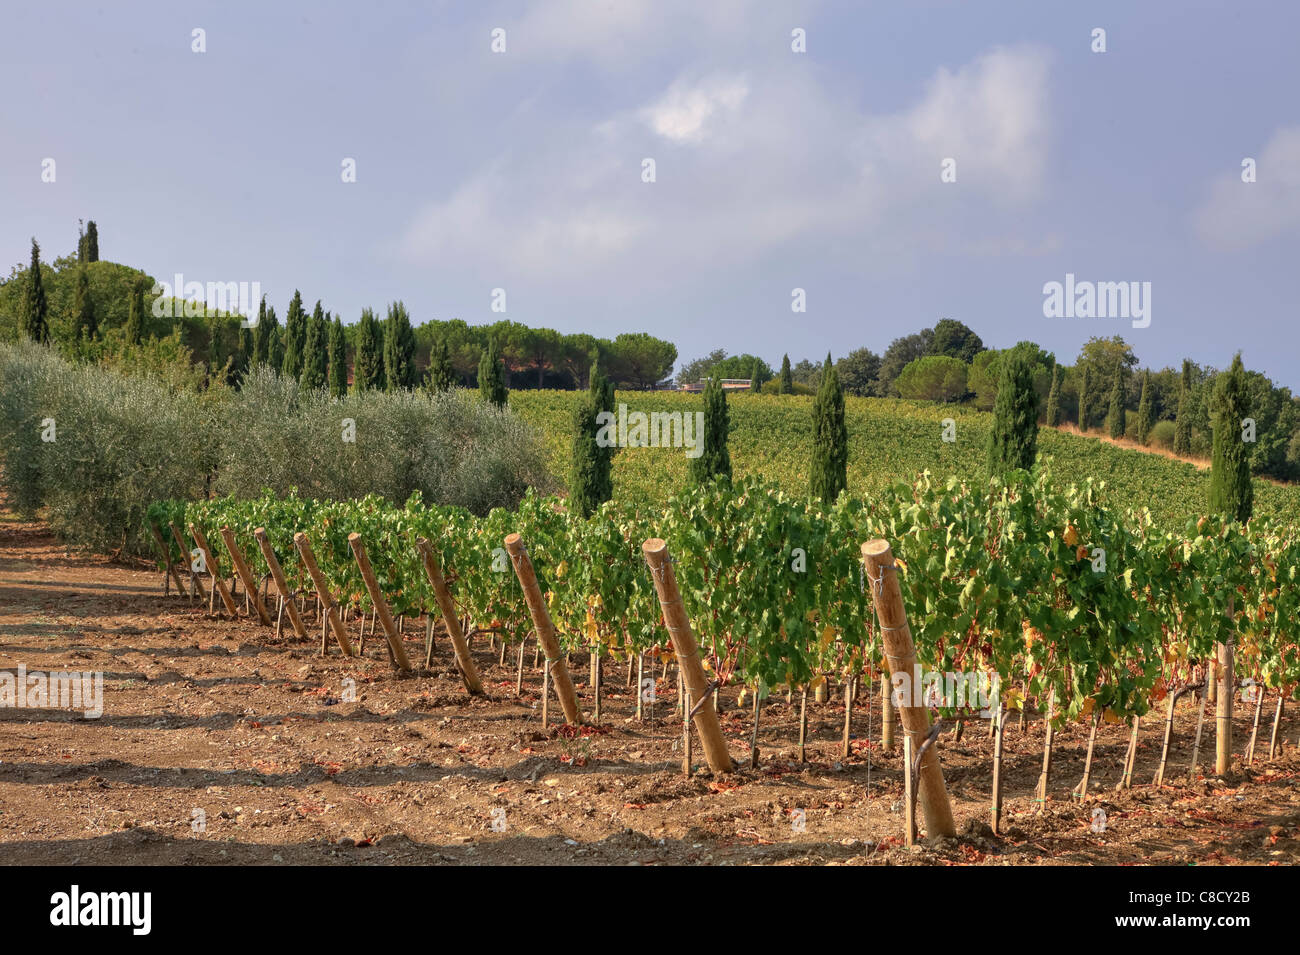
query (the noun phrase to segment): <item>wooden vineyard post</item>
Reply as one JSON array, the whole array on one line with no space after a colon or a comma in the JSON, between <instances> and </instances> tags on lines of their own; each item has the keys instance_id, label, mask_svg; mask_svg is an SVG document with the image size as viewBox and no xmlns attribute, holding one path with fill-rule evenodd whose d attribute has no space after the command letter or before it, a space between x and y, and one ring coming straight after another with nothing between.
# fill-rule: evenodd
<instances>
[{"instance_id":1,"label":"wooden vineyard post","mask_svg":"<svg viewBox=\"0 0 1300 955\"><path fill-rule=\"evenodd\" d=\"M349 657L354 655L350 640L336 604L329 590L328 585L315 560L311 546L305 533L299 531L293 538L301 560L310 577L324 607L329 626L344 655Z\"/></svg>"},{"instance_id":2,"label":"wooden vineyard post","mask_svg":"<svg viewBox=\"0 0 1300 955\"><path fill-rule=\"evenodd\" d=\"M207 594L196 571L190 558L190 550L186 545L183 537L175 522L170 522L170 529L178 547L192 585L192 596L195 592L202 598L206 599Z\"/></svg>"},{"instance_id":3,"label":"wooden vineyard post","mask_svg":"<svg viewBox=\"0 0 1300 955\"><path fill-rule=\"evenodd\" d=\"M1001 777L1005 718L1006 712L1000 702L995 717L996 723L994 741L994 751L991 818L991 826L995 835L1002 835L1000 827L1002 806Z\"/></svg>"},{"instance_id":4,"label":"wooden vineyard post","mask_svg":"<svg viewBox=\"0 0 1300 955\"><path fill-rule=\"evenodd\" d=\"M379 587L360 534L354 532L347 537L349 545L353 551L355 560L361 573L379 620L385 631L392 659L400 671L409 672L411 667L400 636L384 596Z\"/></svg>"},{"instance_id":5,"label":"wooden vineyard post","mask_svg":"<svg viewBox=\"0 0 1300 955\"><path fill-rule=\"evenodd\" d=\"M1177 700L1186 693L1195 691L1204 687L1204 683L1194 683L1183 687L1169 696L1169 703L1168 707L1160 761L1156 774L1153 780L1153 785L1159 786L1163 784L1172 737L1174 710Z\"/></svg>"},{"instance_id":6,"label":"wooden vineyard post","mask_svg":"<svg viewBox=\"0 0 1300 955\"><path fill-rule=\"evenodd\" d=\"M841 751L841 758L846 759L850 756L851 744L852 716L854 695L855 677L850 675L844 685L845 715Z\"/></svg>"},{"instance_id":7,"label":"wooden vineyard post","mask_svg":"<svg viewBox=\"0 0 1300 955\"><path fill-rule=\"evenodd\" d=\"M680 663L679 665L679 679L684 697L682 709L682 740L683 760L682 765L683 775L689 779L692 774L692 752L691 719L693 708L693 701L689 696L689 692L685 686L685 679L680 674Z\"/></svg>"},{"instance_id":8,"label":"wooden vineyard post","mask_svg":"<svg viewBox=\"0 0 1300 955\"><path fill-rule=\"evenodd\" d=\"M262 624L269 627L273 625L262 599L257 583L241 551L229 526L223 526L219 531L230 555L238 576L245 586L246 601L250 599Z\"/></svg>"},{"instance_id":9,"label":"wooden vineyard post","mask_svg":"<svg viewBox=\"0 0 1300 955\"><path fill-rule=\"evenodd\" d=\"M1207 677L1205 689L1201 696L1195 737L1189 771L1189 781L1194 782L1198 768L1199 756L1206 706L1210 690L1215 684Z\"/></svg>"},{"instance_id":10,"label":"wooden vineyard post","mask_svg":"<svg viewBox=\"0 0 1300 955\"><path fill-rule=\"evenodd\" d=\"M643 552L650 569L662 611L665 625L684 676L690 700L694 701L694 722L709 766L715 773L731 772L734 768L713 702L713 694L700 662L698 648L679 592L666 541L652 538L643 542Z\"/></svg>"},{"instance_id":11,"label":"wooden vineyard post","mask_svg":"<svg viewBox=\"0 0 1300 955\"><path fill-rule=\"evenodd\" d=\"M1086 754L1084 772L1078 787L1077 794L1082 801L1087 799L1098 726L1100 719L1100 714L1094 713Z\"/></svg>"},{"instance_id":12,"label":"wooden vineyard post","mask_svg":"<svg viewBox=\"0 0 1300 955\"><path fill-rule=\"evenodd\" d=\"M1044 753L1041 772L1035 798L1041 812L1045 812L1050 777L1052 750L1054 735L1053 721L1055 706L1055 690L1054 686L1049 697L1045 721Z\"/></svg>"},{"instance_id":13,"label":"wooden vineyard post","mask_svg":"<svg viewBox=\"0 0 1300 955\"><path fill-rule=\"evenodd\" d=\"M1141 722L1141 717L1134 715L1133 723L1129 746L1127 751L1123 775L1116 788L1121 790L1130 788L1133 771L1136 759L1136 753Z\"/></svg>"},{"instance_id":14,"label":"wooden vineyard post","mask_svg":"<svg viewBox=\"0 0 1300 955\"><path fill-rule=\"evenodd\" d=\"M910 848L915 845L917 833L915 815L916 794L915 789L915 775L913 770L914 750L911 734L905 733L903 742L904 768L904 822L905 826L904 841L905 846Z\"/></svg>"},{"instance_id":15,"label":"wooden vineyard post","mask_svg":"<svg viewBox=\"0 0 1300 955\"><path fill-rule=\"evenodd\" d=\"M503 540L524 593L537 636L538 644L544 652L548 672L563 710L566 722L572 725L581 725L583 717L566 660L560 649L553 624L541 593L533 566L519 534L513 532Z\"/></svg>"},{"instance_id":16,"label":"wooden vineyard post","mask_svg":"<svg viewBox=\"0 0 1300 955\"><path fill-rule=\"evenodd\" d=\"M893 555L888 541L878 539L861 544L861 550L883 639L885 661L890 674L902 673L905 705L900 709L904 732L921 755L919 787L927 835L930 839L955 835L955 826L936 747L920 748L930 730L929 710L919 704L922 688L915 683L916 653L907 620ZM909 765L904 772L912 771Z\"/></svg>"},{"instance_id":17,"label":"wooden vineyard post","mask_svg":"<svg viewBox=\"0 0 1300 955\"><path fill-rule=\"evenodd\" d=\"M1233 643L1230 639L1219 644L1217 648L1217 671L1218 681L1216 715L1216 751L1215 774L1222 776L1229 772L1232 753L1232 719L1234 686ZM1233 601L1230 597L1228 613L1231 618Z\"/></svg>"},{"instance_id":18,"label":"wooden vineyard post","mask_svg":"<svg viewBox=\"0 0 1300 955\"><path fill-rule=\"evenodd\" d=\"M1277 753L1278 733L1284 706L1284 693L1279 689L1279 693L1271 732L1268 758L1273 759Z\"/></svg>"},{"instance_id":19,"label":"wooden vineyard post","mask_svg":"<svg viewBox=\"0 0 1300 955\"><path fill-rule=\"evenodd\" d=\"M226 585L214 556L204 534L196 524L190 522L188 526L191 534L202 553L214 588L221 597L226 608L232 616L237 616L237 608L233 598Z\"/></svg>"},{"instance_id":20,"label":"wooden vineyard post","mask_svg":"<svg viewBox=\"0 0 1300 955\"><path fill-rule=\"evenodd\" d=\"M886 753L893 753L894 747L895 711L893 701L893 690L888 667L881 674L882 692L882 713L881 750Z\"/></svg>"},{"instance_id":21,"label":"wooden vineyard post","mask_svg":"<svg viewBox=\"0 0 1300 955\"><path fill-rule=\"evenodd\" d=\"M277 588L284 601L284 605L296 635L301 639L310 639L295 601L281 566L268 539L265 528L259 527L254 530L254 537L262 552Z\"/></svg>"},{"instance_id":22,"label":"wooden vineyard post","mask_svg":"<svg viewBox=\"0 0 1300 955\"><path fill-rule=\"evenodd\" d=\"M801 696L800 713L799 744L799 763L806 762L807 709L807 700L808 692L806 684L802 690Z\"/></svg>"},{"instance_id":23,"label":"wooden vineyard post","mask_svg":"<svg viewBox=\"0 0 1300 955\"><path fill-rule=\"evenodd\" d=\"M165 562L166 572L175 583L179 595L184 595L187 591L170 557L170 548L165 542L157 526L150 521L149 526L152 534Z\"/></svg>"},{"instance_id":24,"label":"wooden vineyard post","mask_svg":"<svg viewBox=\"0 0 1300 955\"><path fill-rule=\"evenodd\" d=\"M1256 684L1252 688L1256 695L1254 716L1252 730L1246 752L1246 764L1249 766L1253 764L1264 695L1262 685Z\"/></svg>"},{"instance_id":25,"label":"wooden vineyard post","mask_svg":"<svg viewBox=\"0 0 1300 955\"><path fill-rule=\"evenodd\" d=\"M483 691L480 677L461 628L454 603L429 541L419 537L417 544L427 576L433 588L466 688L472 695L481 695ZM502 649L504 654L505 641L502 637Z\"/></svg>"}]
</instances>

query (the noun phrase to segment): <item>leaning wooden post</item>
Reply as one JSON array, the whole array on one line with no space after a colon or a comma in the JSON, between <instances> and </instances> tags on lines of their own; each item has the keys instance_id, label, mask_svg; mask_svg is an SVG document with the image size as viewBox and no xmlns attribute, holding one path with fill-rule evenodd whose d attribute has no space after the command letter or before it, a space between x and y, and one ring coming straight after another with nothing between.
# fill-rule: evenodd
<instances>
[{"instance_id":1,"label":"leaning wooden post","mask_svg":"<svg viewBox=\"0 0 1300 955\"><path fill-rule=\"evenodd\" d=\"M296 634L301 639L310 639L291 591L281 566L268 539L265 528L259 527L254 530L254 537L260 548L279 592L284 599L284 605Z\"/></svg>"},{"instance_id":2,"label":"leaning wooden post","mask_svg":"<svg viewBox=\"0 0 1300 955\"><path fill-rule=\"evenodd\" d=\"M895 673L903 674L903 698L905 705L900 708L904 731L910 738L914 750L919 752L930 731L929 710L919 704L922 694L916 679L916 653L906 616L894 558L889 543L881 538L861 544L883 643L885 662L891 676ZM919 789L928 838L955 836L956 830L936 747L930 745L922 754Z\"/></svg>"},{"instance_id":3,"label":"leaning wooden post","mask_svg":"<svg viewBox=\"0 0 1300 955\"><path fill-rule=\"evenodd\" d=\"M1130 788L1136 757L1136 752L1141 722L1141 718L1135 715L1132 719L1132 729L1129 746L1126 756L1122 778L1116 788L1121 790Z\"/></svg>"},{"instance_id":4,"label":"leaning wooden post","mask_svg":"<svg viewBox=\"0 0 1300 955\"><path fill-rule=\"evenodd\" d=\"M233 598L220 574L220 570L206 538L199 527L194 522L188 525L191 534L203 555L215 591L220 595L227 610L233 616L237 616L237 608Z\"/></svg>"},{"instance_id":5,"label":"leaning wooden post","mask_svg":"<svg viewBox=\"0 0 1300 955\"><path fill-rule=\"evenodd\" d=\"M909 848L915 845L917 834L915 816L916 795L915 788L915 775L913 770L914 750L911 734L905 734L903 743L904 767L904 845Z\"/></svg>"},{"instance_id":6,"label":"leaning wooden post","mask_svg":"<svg viewBox=\"0 0 1300 955\"><path fill-rule=\"evenodd\" d=\"M1272 726L1268 755L1269 760L1274 758L1277 752L1278 732L1283 711L1284 699L1284 695L1282 689L1280 688Z\"/></svg>"},{"instance_id":7,"label":"leaning wooden post","mask_svg":"<svg viewBox=\"0 0 1300 955\"><path fill-rule=\"evenodd\" d=\"M471 655L458 618L454 602L428 540L419 537L417 544L427 576L431 584L458 662L464 684L469 692L476 695L484 693L479 674ZM504 638L502 643L503 653L505 644Z\"/></svg>"},{"instance_id":8,"label":"leaning wooden post","mask_svg":"<svg viewBox=\"0 0 1300 955\"><path fill-rule=\"evenodd\" d=\"M544 653L548 670L567 722L572 725L580 725L583 720L576 693L565 657L561 652L553 625L539 586L532 563L524 547L521 535L513 532L503 540L522 588L534 625L538 642Z\"/></svg>"},{"instance_id":9,"label":"leaning wooden post","mask_svg":"<svg viewBox=\"0 0 1300 955\"><path fill-rule=\"evenodd\" d=\"M223 526L219 531L230 555L238 576L245 586L246 600L251 598L252 606L256 611L262 624L269 627L273 625L258 589L258 584L252 573L242 552L237 545L234 535L229 526Z\"/></svg>"},{"instance_id":10,"label":"leaning wooden post","mask_svg":"<svg viewBox=\"0 0 1300 955\"><path fill-rule=\"evenodd\" d=\"M1098 726L1100 719L1100 713L1094 713L1087 748L1083 776L1076 791L1081 800L1087 799Z\"/></svg>"},{"instance_id":11,"label":"leaning wooden post","mask_svg":"<svg viewBox=\"0 0 1300 955\"><path fill-rule=\"evenodd\" d=\"M1255 702L1255 709L1252 730L1246 752L1246 763L1248 767L1253 764L1263 702L1264 694L1262 685L1256 684L1251 688L1256 695Z\"/></svg>"},{"instance_id":12,"label":"leaning wooden post","mask_svg":"<svg viewBox=\"0 0 1300 955\"><path fill-rule=\"evenodd\" d=\"M347 538L365 583L377 616L385 631L392 658L399 670L406 672L411 671L411 666L385 598L380 589L367 554L360 533L353 533Z\"/></svg>"},{"instance_id":13,"label":"leaning wooden post","mask_svg":"<svg viewBox=\"0 0 1300 955\"><path fill-rule=\"evenodd\" d=\"M150 521L149 528L162 555L166 566L166 574L170 575L176 586L179 594L183 595L187 592L184 584L170 557L170 548L165 542L157 526ZM184 555L184 549L181 554Z\"/></svg>"},{"instance_id":14,"label":"leaning wooden post","mask_svg":"<svg viewBox=\"0 0 1300 955\"><path fill-rule=\"evenodd\" d=\"M302 563L309 575L324 607L329 626L344 655L349 657L354 655L350 640L336 604L329 590L328 585L315 560L311 546L305 533L297 532L293 538Z\"/></svg>"},{"instance_id":15,"label":"leaning wooden post","mask_svg":"<svg viewBox=\"0 0 1300 955\"><path fill-rule=\"evenodd\" d=\"M715 772L731 772L734 768L713 702L713 694L702 667L696 642L680 596L666 542L661 539L649 539L643 543L643 552L651 571L666 627L686 682L690 700L694 701L694 721L709 766Z\"/></svg>"},{"instance_id":16,"label":"leaning wooden post","mask_svg":"<svg viewBox=\"0 0 1300 955\"><path fill-rule=\"evenodd\" d=\"M174 522L170 522L170 529L177 544L183 561L192 584L192 591L203 598L207 598L207 593L198 575L194 569L189 550L180 531Z\"/></svg>"}]
</instances>

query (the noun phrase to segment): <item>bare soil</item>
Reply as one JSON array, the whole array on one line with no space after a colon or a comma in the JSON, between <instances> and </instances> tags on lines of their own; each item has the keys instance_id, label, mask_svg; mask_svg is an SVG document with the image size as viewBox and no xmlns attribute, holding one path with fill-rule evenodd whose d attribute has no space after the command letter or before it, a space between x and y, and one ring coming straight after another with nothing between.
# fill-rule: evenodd
<instances>
[{"instance_id":1,"label":"bare soil","mask_svg":"<svg viewBox=\"0 0 1300 955\"><path fill-rule=\"evenodd\" d=\"M659 681L655 716L639 722L625 664L607 664L601 727L578 729L540 724L540 676L528 647L523 694L516 697L513 653L503 667L483 634L472 642L489 697L467 697L440 632L431 670L400 678L390 667L382 639L367 638L364 658L349 659L286 635L163 591L160 572L66 552L43 525L0 517L0 669L103 671L106 703L100 719L61 709L0 708L0 861L13 864L983 864L1291 864L1300 860L1300 763L1295 746L1300 720L1288 712L1281 727L1282 754L1221 777L1186 778L1197 709L1189 697L1179 704L1168 786L1152 788L1163 723L1154 715L1143 724L1133 789L1117 793L1129 732L1125 725L1102 724L1087 802L1070 795L1082 775L1087 729L1080 724L1058 732L1049 800L1041 814L1033 798L1042 760L1043 726L1032 714L1023 733L1014 715L1006 734L1004 836L988 829L993 747L984 724L967 724L963 740L940 736L942 765L962 836L908 850L902 843L902 758L879 751L879 701L863 693L856 706L851 756L841 759L842 693L810 708L807 763L797 761L798 705L776 696L763 706L758 769L748 768L750 712L736 710L735 691L724 692L723 725L741 770L724 776L682 775L674 671ZM575 654L572 672L590 714L587 659ZM423 662L423 626L407 621L408 655ZM1236 751L1244 752L1254 708L1238 707ZM1261 721L1259 751L1266 754L1273 704L1270 698ZM1200 762L1213 763L1213 721L1207 721ZM1104 832L1092 831L1096 807L1107 814ZM344 701L348 678L355 681L355 702Z\"/></svg>"}]
</instances>

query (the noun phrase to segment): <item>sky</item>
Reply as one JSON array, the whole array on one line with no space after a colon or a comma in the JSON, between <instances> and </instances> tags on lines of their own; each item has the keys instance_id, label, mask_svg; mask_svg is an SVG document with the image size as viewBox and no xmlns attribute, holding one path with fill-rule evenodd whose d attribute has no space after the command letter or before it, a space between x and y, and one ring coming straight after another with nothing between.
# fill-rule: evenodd
<instances>
[{"instance_id":1,"label":"sky","mask_svg":"<svg viewBox=\"0 0 1300 955\"><path fill-rule=\"evenodd\" d=\"M795 2L731 0L583 0L392 3L70 3L8 4L0 41L0 264L26 264L33 235L49 258L75 250L78 218L97 221L102 258L195 282L257 281L282 317L294 289L349 321L400 298L414 320L512 321L607 337L643 330L675 342L682 363L717 348L794 361L875 349L948 316L971 325L991 348L1031 339L1071 363L1088 337L1121 334L1151 368L1191 359L1224 368L1239 349L1247 365L1300 392L1300 334L1295 293L1300 255L1300 5L1280 2ZM1149 283L1149 325L1121 317L1045 317L1045 284L1075 282ZM1254 182L1243 182L1243 160L1254 159ZM791 310L800 288L807 310Z\"/></svg>"}]
</instances>

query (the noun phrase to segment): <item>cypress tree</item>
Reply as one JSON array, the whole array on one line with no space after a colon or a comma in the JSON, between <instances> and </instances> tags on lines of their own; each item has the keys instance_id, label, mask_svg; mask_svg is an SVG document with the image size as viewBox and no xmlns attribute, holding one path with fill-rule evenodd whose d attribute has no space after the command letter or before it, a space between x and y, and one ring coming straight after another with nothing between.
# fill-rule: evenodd
<instances>
[{"instance_id":1,"label":"cypress tree","mask_svg":"<svg viewBox=\"0 0 1300 955\"><path fill-rule=\"evenodd\" d=\"M142 278L137 278L131 285L128 294L128 317L125 329L125 333L128 344L133 346L140 345L143 337L144 291L144 282Z\"/></svg>"},{"instance_id":2,"label":"cypress tree","mask_svg":"<svg viewBox=\"0 0 1300 955\"><path fill-rule=\"evenodd\" d=\"M84 241L85 247L85 262L90 263L99 261L99 256L97 226L95 222L92 220L87 223Z\"/></svg>"},{"instance_id":3,"label":"cypress tree","mask_svg":"<svg viewBox=\"0 0 1300 955\"><path fill-rule=\"evenodd\" d=\"M574 411L574 441L572 450L570 484L572 505L584 517L590 517L601 504L612 497L612 466L613 441L610 424L602 425L599 419L600 412L613 410L604 406L613 402L613 384L603 377L594 362L591 368L589 388Z\"/></svg>"},{"instance_id":4,"label":"cypress tree","mask_svg":"<svg viewBox=\"0 0 1300 955\"><path fill-rule=\"evenodd\" d=\"M300 292L296 289L287 312L284 334L284 347L282 363L280 367L283 374L296 380L300 378L303 368L308 319L304 310Z\"/></svg>"},{"instance_id":5,"label":"cypress tree","mask_svg":"<svg viewBox=\"0 0 1300 955\"><path fill-rule=\"evenodd\" d=\"M381 329L371 309L367 308L362 311L356 334L356 348L353 372L353 391L372 390L383 390L386 382L383 365Z\"/></svg>"},{"instance_id":6,"label":"cypress tree","mask_svg":"<svg viewBox=\"0 0 1300 955\"><path fill-rule=\"evenodd\" d=\"M415 339L408 313L401 301L390 304L385 324L383 346L383 360L387 390L412 389L418 382L415 360Z\"/></svg>"},{"instance_id":7,"label":"cypress tree","mask_svg":"<svg viewBox=\"0 0 1300 955\"><path fill-rule=\"evenodd\" d=\"M1143 374L1140 400L1137 412L1138 416L1135 429L1137 439L1142 445L1147 445L1152 425L1153 412L1152 399L1150 392L1150 370L1144 370Z\"/></svg>"},{"instance_id":8,"label":"cypress tree","mask_svg":"<svg viewBox=\"0 0 1300 955\"><path fill-rule=\"evenodd\" d=\"M1191 363L1186 358L1183 363L1179 395L1179 401L1175 425L1174 450L1175 454L1186 456L1191 453L1192 426L1191 421L1192 414L1191 403L1192 380Z\"/></svg>"},{"instance_id":9,"label":"cypress tree","mask_svg":"<svg viewBox=\"0 0 1300 955\"><path fill-rule=\"evenodd\" d=\"M780 383L778 391L781 394L793 394L793 379L788 353L783 358L780 375Z\"/></svg>"},{"instance_id":10,"label":"cypress tree","mask_svg":"<svg viewBox=\"0 0 1300 955\"><path fill-rule=\"evenodd\" d=\"M45 343L49 342L48 305L43 285L40 263L40 250L37 241L32 238L31 263L25 292L22 319L22 330L30 338L38 343Z\"/></svg>"},{"instance_id":11,"label":"cypress tree","mask_svg":"<svg viewBox=\"0 0 1300 955\"><path fill-rule=\"evenodd\" d=\"M844 395L829 352L813 407L814 445L811 466L811 494L813 498L832 505L847 486L847 471L848 449ZM783 385L788 366L788 356L783 367Z\"/></svg>"},{"instance_id":12,"label":"cypress tree","mask_svg":"<svg viewBox=\"0 0 1300 955\"><path fill-rule=\"evenodd\" d=\"M237 385L242 385L252 364L253 353L255 348L255 337L253 329L241 326L239 340L239 349L232 370L232 382Z\"/></svg>"},{"instance_id":13,"label":"cypress tree","mask_svg":"<svg viewBox=\"0 0 1300 955\"><path fill-rule=\"evenodd\" d=\"M303 365L300 381L304 388L313 389L326 387L328 379L328 346L329 324L318 300L309 321L303 351Z\"/></svg>"},{"instance_id":14,"label":"cypress tree","mask_svg":"<svg viewBox=\"0 0 1300 955\"><path fill-rule=\"evenodd\" d=\"M1082 372L1082 379L1079 391L1078 425L1081 432L1086 432L1088 428L1090 405L1092 397L1090 391L1090 369L1085 365Z\"/></svg>"},{"instance_id":15,"label":"cypress tree","mask_svg":"<svg viewBox=\"0 0 1300 955\"><path fill-rule=\"evenodd\" d=\"M1023 348L1015 347L1003 354L998 390L993 409L994 419L988 442L988 472L990 476L1002 476L1014 469L1030 470L1034 464L1037 452L1038 418L1039 398L1034 387L1033 366Z\"/></svg>"},{"instance_id":16,"label":"cypress tree","mask_svg":"<svg viewBox=\"0 0 1300 955\"><path fill-rule=\"evenodd\" d=\"M1126 430L1126 410L1124 400L1123 369L1121 365L1117 368L1110 396L1110 401L1105 423L1109 436L1113 439L1118 439L1124 437Z\"/></svg>"},{"instance_id":17,"label":"cypress tree","mask_svg":"<svg viewBox=\"0 0 1300 955\"><path fill-rule=\"evenodd\" d=\"M1058 427L1061 422L1061 413L1059 399L1059 394L1061 382L1060 366L1056 364L1053 368L1053 376L1048 398L1046 413L1046 424L1051 427Z\"/></svg>"},{"instance_id":18,"label":"cypress tree","mask_svg":"<svg viewBox=\"0 0 1300 955\"><path fill-rule=\"evenodd\" d=\"M270 368L278 370L282 367L284 356L284 336L274 307L268 304L266 312L266 320L268 324L267 341L267 364Z\"/></svg>"},{"instance_id":19,"label":"cypress tree","mask_svg":"<svg viewBox=\"0 0 1300 955\"><path fill-rule=\"evenodd\" d=\"M329 328L328 347L328 355L329 367L328 372L329 390L332 397L341 398L347 393L347 382L348 372L346 358L346 341L340 317L335 317Z\"/></svg>"},{"instance_id":20,"label":"cypress tree","mask_svg":"<svg viewBox=\"0 0 1300 955\"><path fill-rule=\"evenodd\" d=\"M93 298L90 292L88 274L83 264L78 269L75 294L74 315L75 320L74 335L78 341L89 341L95 338L97 330L97 320L95 314Z\"/></svg>"},{"instance_id":21,"label":"cypress tree","mask_svg":"<svg viewBox=\"0 0 1300 955\"><path fill-rule=\"evenodd\" d=\"M760 391L760 384L758 378L758 359L756 358L752 364L751 372L750 389L750 393L756 393Z\"/></svg>"},{"instance_id":22,"label":"cypress tree","mask_svg":"<svg viewBox=\"0 0 1300 955\"><path fill-rule=\"evenodd\" d=\"M508 393L505 383L503 362L495 334L490 335L487 347L482 351L478 372L478 385L480 394L484 400L501 407L507 405Z\"/></svg>"},{"instance_id":23,"label":"cypress tree","mask_svg":"<svg viewBox=\"0 0 1300 955\"><path fill-rule=\"evenodd\" d=\"M1238 352L1228 372L1220 373L1215 383L1213 397L1213 449L1209 503L1210 511L1241 522L1249 521L1253 511L1253 486L1251 481L1250 454L1242 435L1242 420L1248 416L1248 390L1243 365Z\"/></svg>"},{"instance_id":24,"label":"cypress tree","mask_svg":"<svg viewBox=\"0 0 1300 955\"><path fill-rule=\"evenodd\" d=\"M439 338L432 346L430 357L430 364L426 377L426 388L430 391L436 393L450 391L455 385L455 373L451 362L449 348L444 338Z\"/></svg>"},{"instance_id":25,"label":"cypress tree","mask_svg":"<svg viewBox=\"0 0 1300 955\"><path fill-rule=\"evenodd\" d=\"M732 472L728 447L729 419L726 396L719 377L713 375L708 379L703 393L704 407L703 432L695 437L704 444L700 455L690 460L690 476L695 482L702 483L719 476L730 480Z\"/></svg>"},{"instance_id":26,"label":"cypress tree","mask_svg":"<svg viewBox=\"0 0 1300 955\"><path fill-rule=\"evenodd\" d=\"M259 302L257 323L253 331L253 348L250 362L255 365L267 363L269 354L269 334L270 330L267 321L267 309L265 296Z\"/></svg>"}]
</instances>

